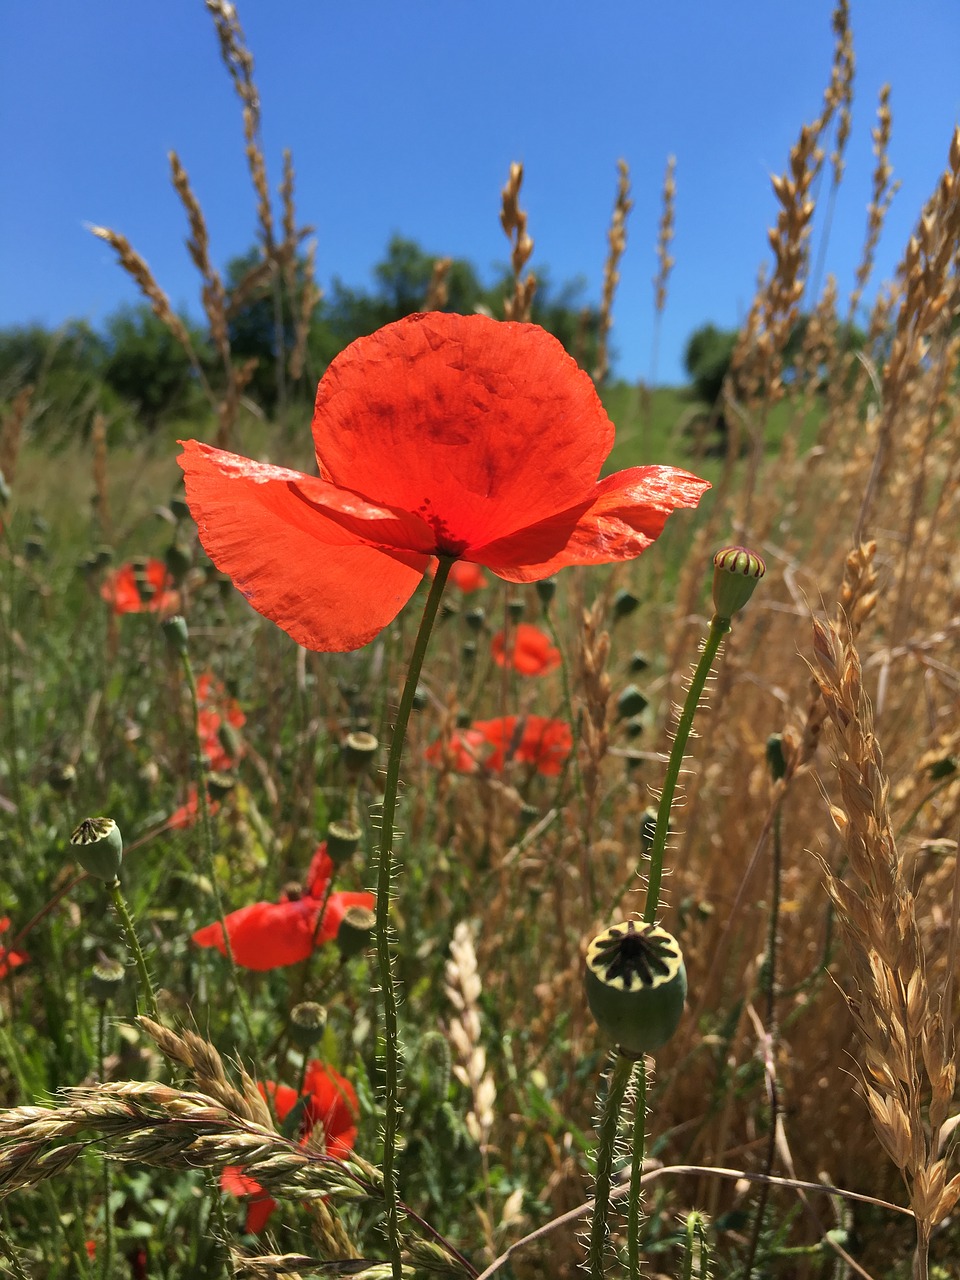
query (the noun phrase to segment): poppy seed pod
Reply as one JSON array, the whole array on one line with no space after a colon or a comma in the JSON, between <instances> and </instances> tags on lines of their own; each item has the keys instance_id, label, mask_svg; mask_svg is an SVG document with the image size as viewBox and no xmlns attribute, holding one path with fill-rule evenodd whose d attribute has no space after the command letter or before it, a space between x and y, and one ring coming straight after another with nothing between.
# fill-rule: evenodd
<instances>
[{"instance_id":1,"label":"poppy seed pod","mask_svg":"<svg viewBox=\"0 0 960 1280\"><path fill-rule=\"evenodd\" d=\"M517 622L521 620L525 611L525 603L523 599L519 598L514 598L509 600L506 606L507 617L513 622Z\"/></svg>"},{"instance_id":2,"label":"poppy seed pod","mask_svg":"<svg viewBox=\"0 0 960 1280\"><path fill-rule=\"evenodd\" d=\"M659 1048L674 1034L683 1010L687 989L686 972L678 940L661 927L635 920L629 920L609 927L590 942L586 956L586 991L589 1007L602 1032L613 1040L621 1054L638 1058Z\"/></svg>"},{"instance_id":3,"label":"poppy seed pod","mask_svg":"<svg viewBox=\"0 0 960 1280\"><path fill-rule=\"evenodd\" d=\"M185 618L181 615L177 614L166 619L161 625L161 630L165 640L172 654L183 656L188 652L188 645L189 635L188 628Z\"/></svg>"},{"instance_id":4,"label":"poppy seed pod","mask_svg":"<svg viewBox=\"0 0 960 1280\"><path fill-rule=\"evenodd\" d=\"M355 777L368 771L375 760L379 749L379 741L374 734L364 731L355 731L347 735L341 747L341 754L348 773Z\"/></svg>"},{"instance_id":5,"label":"poppy seed pod","mask_svg":"<svg viewBox=\"0 0 960 1280\"><path fill-rule=\"evenodd\" d=\"M713 600L717 616L728 621L749 601L759 580L765 575L765 563L759 555L742 546L730 546L717 552L714 558Z\"/></svg>"},{"instance_id":6,"label":"poppy seed pod","mask_svg":"<svg viewBox=\"0 0 960 1280\"><path fill-rule=\"evenodd\" d=\"M412 711L422 711L427 707L429 700L428 692L425 686L418 684L415 690L412 701Z\"/></svg>"},{"instance_id":7,"label":"poppy seed pod","mask_svg":"<svg viewBox=\"0 0 960 1280\"><path fill-rule=\"evenodd\" d=\"M472 631L477 632L482 631L485 621L485 610L479 606L468 611L464 614L464 621L467 627Z\"/></svg>"},{"instance_id":8,"label":"poppy seed pod","mask_svg":"<svg viewBox=\"0 0 960 1280\"><path fill-rule=\"evenodd\" d=\"M630 616L639 606L639 599L629 591L625 589L621 589L616 592L613 602L613 616L615 622Z\"/></svg>"},{"instance_id":9,"label":"poppy seed pod","mask_svg":"<svg viewBox=\"0 0 960 1280\"><path fill-rule=\"evenodd\" d=\"M70 842L75 849L76 858L88 873L108 884L117 882L123 854L123 840L119 829L113 818L103 817L85 818L71 835Z\"/></svg>"},{"instance_id":10,"label":"poppy seed pod","mask_svg":"<svg viewBox=\"0 0 960 1280\"><path fill-rule=\"evenodd\" d=\"M635 684L629 684L622 691L616 700L617 714L619 719L628 719L640 714L645 710L648 704L648 699Z\"/></svg>"},{"instance_id":11,"label":"poppy seed pod","mask_svg":"<svg viewBox=\"0 0 960 1280\"><path fill-rule=\"evenodd\" d=\"M357 824L347 821L335 821L328 825L325 838L328 855L335 866L343 865L356 851L363 833Z\"/></svg>"},{"instance_id":12,"label":"poppy seed pod","mask_svg":"<svg viewBox=\"0 0 960 1280\"><path fill-rule=\"evenodd\" d=\"M549 577L535 582L535 588L544 612L547 612L556 592L557 581L555 577Z\"/></svg>"},{"instance_id":13,"label":"poppy seed pod","mask_svg":"<svg viewBox=\"0 0 960 1280\"><path fill-rule=\"evenodd\" d=\"M369 945L370 937L376 923L376 915L372 909L359 905L352 905L346 909L337 934L337 944L343 959L348 959L361 953Z\"/></svg>"},{"instance_id":14,"label":"poppy seed pod","mask_svg":"<svg viewBox=\"0 0 960 1280\"><path fill-rule=\"evenodd\" d=\"M124 966L117 960L106 958L97 963L92 969L89 982L91 993L98 1002L105 1003L115 997L124 980L125 973Z\"/></svg>"},{"instance_id":15,"label":"poppy seed pod","mask_svg":"<svg viewBox=\"0 0 960 1280\"><path fill-rule=\"evenodd\" d=\"M70 791L75 784L77 775L75 766L70 762L54 764L49 771L47 780L52 789L59 794L65 794Z\"/></svg>"},{"instance_id":16,"label":"poppy seed pod","mask_svg":"<svg viewBox=\"0 0 960 1280\"><path fill-rule=\"evenodd\" d=\"M327 1010L316 1002L300 1002L290 1010L290 1036L299 1049L308 1050L322 1037L327 1024Z\"/></svg>"}]
</instances>

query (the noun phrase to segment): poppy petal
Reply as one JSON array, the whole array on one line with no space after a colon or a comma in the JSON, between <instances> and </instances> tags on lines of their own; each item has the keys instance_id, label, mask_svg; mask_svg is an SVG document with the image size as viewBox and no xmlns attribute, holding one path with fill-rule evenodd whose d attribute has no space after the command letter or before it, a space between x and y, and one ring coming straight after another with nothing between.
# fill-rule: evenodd
<instances>
[{"instance_id":1,"label":"poppy petal","mask_svg":"<svg viewBox=\"0 0 960 1280\"><path fill-rule=\"evenodd\" d=\"M634 467L607 477L595 487L592 501L577 512L572 522L569 512L561 512L536 525L474 551L471 555L506 581L525 582L538 580L565 566L612 562L636 557L660 535L671 512L679 507L695 507L710 483L682 470L667 466ZM560 551L550 551L540 560L559 530L568 530L566 543ZM534 554L525 558L528 549Z\"/></svg>"},{"instance_id":2,"label":"poppy petal","mask_svg":"<svg viewBox=\"0 0 960 1280\"><path fill-rule=\"evenodd\" d=\"M224 918L235 962L242 967L257 971L265 971L298 963L308 957L312 952L319 903L310 897L290 902L279 903L257 902L231 913ZM193 932L193 942L203 947L214 947L222 954L227 954L219 921Z\"/></svg>"},{"instance_id":3,"label":"poppy petal","mask_svg":"<svg viewBox=\"0 0 960 1280\"><path fill-rule=\"evenodd\" d=\"M554 337L536 325L499 322L486 317L434 313L407 317L356 341L332 361L318 387L313 433L321 476L388 506L420 514L436 532L438 549L453 554L485 545L579 503L593 487L614 440L614 429L590 380Z\"/></svg>"},{"instance_id":4,"label":"poppy petal","mask_svg":"<svg viewBox=\"0 0 960 1280\"><path fill-rule=\"evenodd\" d=\"M277 1206L277 1202L265 1192L255 1196L249 1201L245 1225L245 1231L249 1234L258 1234L263 1231L270 1217Z\"/></svg>"},{"instance_id":5,"label":"poppy petal","mask_svg":"<svg viewBox=\"0 0 960 1280\"><path fill-rule=\"evenodd\" d=\"M362 647L392 621L416 589L427 563L427 554L408 550L382 550L360 541L354 529L362 523L371 537L378 533L394 538L423 536L422 523L412 518L405 523L383 507L375 510L352 494L341 495L331 486L301 473L253 462L190 440L179 460L184 471L187 498L206 552L221 571L227 573L255 609L276 623L304 647L325 651L342 651ZM320 508L321 500L331 508L342 498L335 518Z\"/></svg>"}]
</instances>

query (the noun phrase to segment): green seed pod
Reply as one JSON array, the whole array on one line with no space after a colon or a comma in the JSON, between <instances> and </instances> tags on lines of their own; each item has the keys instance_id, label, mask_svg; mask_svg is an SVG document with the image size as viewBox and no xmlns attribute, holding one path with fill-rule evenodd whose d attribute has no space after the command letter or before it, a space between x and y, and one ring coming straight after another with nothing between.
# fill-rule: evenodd
<instances>
[{"instance_id":1,"label":"green seed pod","mask_svg":"<svg viewBox=\"0 0 960 1280\"><path fill-rule=\"evenodd\" d=\"M477 655L477 646L475 642L471 640L465 642L461 647L461 661L465 667L471 666L475 663Z\"/></svg>"},{"instance_id":2,"label":"green seed pod","mask_svg":"<svg viewBox=\"0 0 960 1280\"><path fill-rule=\"evenodd\" d=\"M513 622L519 622L523 617L525 610L525 603L523 599L519 598L514 598L507 602L506 610L508 618Z\"/></svg>"},{"instance_id":3,"label":"green seed pod","mask_svg":"<svg viewBox=\"0 0 960 1280\"><path fill-rule=\"evenodd\" d=\"M626 721L624 728L626 736L631 740L642 735L644 728L643 722L640 718L635 716Z\"/></svg>"},{"instance_id":4,"label":"green seed pod","mask_svg":"<svg viewBox=\"0 0 960 1280\"><path fill-rule=\"evenodd\" d=\"M639 599L626 589L620 589L615 594L612 607L614 623L631 615L639 606Z\"/></svg>"},{"instance_id":5,"label":"green seed pod","mask_svg":"<svg viewBox=\"0 0 960 1280\"><path fill-rule=\"evenodd\" d=\"M329 823L326 835L327 852L335 866L340 866L351 858L358 848L362 835L362 830L357 824L344 820Z\"/></svg>"},{"instance_id":6,"label":"green seed pod","mask_svg":"<svg viewBox=\"0 0 960 1280\"><path fill-rule=\"evenodd\" d=\"M53 764L49 771L47 779L50 786L57 794L67 794L75 784L77 775L75 766L71 762Z\"/></svg>"},{"instance_id":7,"label":"green seed pod","mask_svg":"<svg viewBox=\"0 0 960 1280\"><path fill-rule=\"evenodd\" d=\"M617 714L619 719L628 719L642 713L648 705L648 700L636 685L630 684L623 689L616 700Z\"/></svg>"},{"instance_id":8,"label":"green seed pod","mask_svg":"<svg viewBox=\"0 0 960 1280\"><path fill-rule=\"evenodd\" d=\"M236 780L230 774L216 771L208 771L205 776L207 795L212 800L220 800L230 793L236 787Z\"/></svg>"},{"instance_id":9,"label":"green seed pod","mask_svg":"<svg viewBox=\"0 0 960 1280\"><path fill-rule=\"evenodd\" d=\"M164 620L160 626L165 640L171 652L179 656L183 656L187 653L189 633L186 621L182 615L174 615Z\"/></svg>"},{"instance_id":10,"label":"green seed pod","mask_svg":"<svg viewBox=\"0 0 960 1280\"><path fill-rule=\"evenodd\" d=\"M730 546L717 552L714 558L713 600L717 616L728 621L749 601L760 579L765 574L765 564L760 556L741 546Z\"/></svg>"},{"instance_id":11,"label":"green seed pod","mask_svg":"<svg viewBox=\"0 0 960 1280\"><path fill-rule=\"evenodd\" d=\"M105 568L113 562L114 556L113 548L106 544L102 544L96 548L93 554L96 568L101 569Z\"/></svg>"},{"instance_id":12,"label":"green seed pod","mask_svg":"<svg viewBox=\"0 0 960 1280\"><path fill-rule=\"evenodd\" d=\"M169 506L172 514L177 521L190 519L190 510L185 498L181 495L177 495L171 499Z\"/></svg>"},{"instance_id":13,"label":"green seed pod","mask_svg":"<svg viewBox=\"0 0 960 1280\"><path fill-rule=\"evenodd\" d=\"M660 926L630 920L610 927L591 941L586 954L586 991L589 1007L602 1032L617 1044L619 1052L627 1056L640 1057L661 1047L674 1034L683 1010L687 989L686 971L678 941Z\"/></svg>"},{"instance_id":14,"label":"green seed pod","mask_svg":"<svg viewBox=\"0 0 960 1280\"><path fill-rule=\"evenodd\" d=\"M373 733L363 731L349 733L341 745L341 755L348 773L354 778L368 771L375 761L379 750L379 741Z\"/></svg>"},{"instance_id":15,"label":"green seed pod","mask_svg":"<svg viewBox=\"0 0 960 1280\"><path fill-rule=\"evenodd\" d=\"M123 842L119 828L111 817L95 817L83 820L70 836L70 843L74 847L76 858L88 873L108 884L117 882L123 854Z\"/></svg>"},{"instance_id":16,"label":"green seed pod","mask_svg":"<svg viewBox=\"0 0 960 1280\"><path fill-rule=\"evenodd\" d=\"M300 1002L290 1010L290 1038L302 1050L307 1051L323 1036L327 1022L327 1010L316 1002Z\"/></svg>"},{"instance_id":17,"label":"green seed pod","mask_svg":"<svg viewBox=\"0 0 960 1280\"><path fill-rule=\"evenodd\" d=\"M647 670L650 666L650 659L642 651L636 651L632 654L628 664L628 669L631 674L640 674Z\"/></svg>"},{"instance_id":18,"label":"green seed pod","mask_svg":"<svg viewBox=\"0 0 960 1280\"><path fill-rule=\"evenodd\" d=\"M46 545L44 539L38 535L34 534L26 537L24 541L24 553L25 559L29 562L43 561L46 557Z\"/></svg>"},{"instance_id":19,"label":"green seed pod","mask_svg":"<svg viewBox=\"0 0 960 1280\"><path fill-rule=\"evenodd\" d=\"M340 925L337 935L337 945L344 960L359 954L368 947L371 934L376 924L376 917L374 911L361 905L354 905L347 908Z\"/></svg>"},{"instance_id":20,"label":"green seed pod","mask_svg":"<svg viewBox=\"0 0 960 1280\"><path fill-rule=\"evenodd\" d=\"M455 722L457 729L468 729L472 723L472 715L467 711L459 711L456 716Z\"/></svg>"},{"instance_id":21,"label":"green seed pod","mask_svg":"<svg viewBox=\"0 0 960 1280\"><path fill-rule=\"evenodd\" d=\"M115 998L124 980L125 973L124 966L117 960L106 958L98 962L91 971L89 983L91 993L98 1002L105 1003Z\"/></svg>"},{"instance_id":22,"label":"green seed pod","mask_svg":"<svg viewBox=\"0 0 960 1280\"><path fill-rule=\"evenodd\" d=\"M557 581L555 577L550 577L536 581L535 588L544 612L547 612L556 592Z\"/></svg>"},{"instance_id":23,"label":"green seed pod","mask_svg":"<svg viewBox=\"0 0 960 1280\"><path fill-rule=\"evenodd\" d=\"M180 539L176 539L167 547L164 558L166 566L175 584L179 586L187 575L192 563L192 558L190 546Z\"/></svg>"},{"instance_id":24,"label":"green seed pod","mask_svg":"<svg viewBox=\"0 0 960 1280\"><path fill-rule=\"evenodd\" d=\"M412 710L417 711L422 711L427 707L429 700L429 696L426 688L422 685L418 684L413 695L412 706Z\"/></svg>"},{"instance_id":25,"label":"green seed pod","mask_svg":"<svg viewBox=\"0 0 960 1280\"><path fill-rule=\"evenodd\" d=\"M471 631L478 632L482 631L485 621L485 610L480 606L472 608L464 614L464 621L466 625Z\"/></svg>"},{"instance_id":26,"label":"green seed pod","mask_svg":"<svg viewBox=\"0 0 960 1280\"><path fill-rule=\"evenodd\" d=\"M416 1058L416 1071L415 1075L422 1099L436 1107L447 1100L450 1084L452 1067L450 1046L445 1036L440 1031L432 1030L425 1033L420 1041Z\"/></svg>"}]
</instances>

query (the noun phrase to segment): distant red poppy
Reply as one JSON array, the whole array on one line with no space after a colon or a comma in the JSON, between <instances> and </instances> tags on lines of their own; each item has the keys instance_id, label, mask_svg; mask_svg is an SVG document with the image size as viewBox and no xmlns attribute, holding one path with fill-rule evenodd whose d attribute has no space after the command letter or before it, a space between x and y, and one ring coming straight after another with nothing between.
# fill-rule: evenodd
<instances>
[{"instance_id":1,"label":"distant red poppy","mask_svg":"<svg viewBox=\"0 0 960 1280\"><path fill-rule=\"evenodd\" d=\"M246 722L246 717L238 702L227 694L222 682L209 672L204 672L197 678L197 692L199 705L198 726L202 752L210 768L215 771L226 771L233 767L242 751L242 744L238 742L238 755L233 755L228 751L221 738L221 725L225 722L235 729L241 728Z\"/></svg>"},{"instance_id":2,"label":"distant red poppy","mask_svg":"<svg viewBox=\"0 0 960 1280\"><path fill-rule=\"evenodd\" d=\"M228 914L224 919L235 962L242 967L257 971L265 971L298 963L306 959L315 948L335 939L347 909L355 905L373 908L376 899L368 892L331 892L320 917L333 867L324 842L315 852L308 875L305 892L298 899L281 894L279 902L256 902ZM214 947L225 955L226 947L220 922L216 921L195 931L191 937L198 946Z\"/></svg>"},{"instance_id":3,"label":"distant red poppy","mask_svg":"<svg viewBox=\"0 0 960 1280\"><path fill-rule=\"evenodd\" d=\"M509 650L505 646L505 633L501 630L492 637L491 647L495 662L502 667L511 666L522 675L533 676L542 676L557 668L561 662L560 651L552 645L549 637L537 627L530 624L520 623L511 629L509 635Z\"/></svg>"},{"instance_id":4,"label":"distant red poppy","mask_svg":"<svg viewBox=\"0 0 960 1280\"><path fill-rule=\"evenodd\" d=\"M456 772L471 774L485 769L491 772L501 772L506 764L512 761L534 766L543 776L558 776L572 748L572 735L569 725L562 721L534 715L524 717L511 716L485 721L477 721L468 729L455 731L445 740L438 740L427 747L426 756L430 762L439 765L445 764Z\"/></svg>"},{"instance_id":5,"label":"distant red poppy","mask_svg":"<svg viewBox=\"0 0 960 1280\"><path fill-rule=\"evenodd\" d=\"M6 978L9 972L27 962L29 958L27 954L16 950L8 950L0 944L0 979ZM0 921L0 933L4 933L9 929L11 921L9 917L2 917Z\"/></svg>"},{"instance_id":6,"label":"distant red poppy","mask_svg":"<svg viewBox=\"0 0 960 1280\"><path fill-rule=\"evenodd\" d=\"M172 613L179 607L180 601L179 593L173 588L173 581L163 561L156 559L149 559L139 568L129 561L108 574L101 586L101 597L112 606L114 613L118 615L140 612ZM145 595L141 590L143 582L149 586Z\"/></svg>"},{"instance_id":7,"label":"distant red poppy","mask_svg":"<svg viewBox=\"0 0 960 1280\"><path fill-rule=\"evenodd\" d=\"M196 785L191 785L188 790L186 802L172 813L164 825L164 829L173 830L184 830L193 827L199 819L199 811L198 794ZM209 801L209 812L212 817L219 811L219 801Z\"/></svg>"},{"instance_id":8,"label":"distant red poppy","mask_svg":"<svg viewBox=\"0 0 960 1280\"><path fill-rule=\"evenodd\" d=\"M394 619L420 582L433 554L484 565L509 582L537 581L568 565L608 563L636 557L656 539L674 508L695 506L709 483L669 465L636 467L597 481L614 439L614 429L590 380L557 340L538 326L494 321L481 315L430 314L409 316L351 344L331 362L319 385L312 428L320 477L233 455L196 441L183 441L186 496L206 552L257 609L306 647L326 651L355 649L365 644Z\"/></svg>"},{"instance_id":9,"label":"distant red poppy","mask_svg":"<svg viewBox=\"0 0 960 1280\"><path fill-rule=\"evenodd\" d=\"M263 1097L269 1093L277 1120L283 1122L302 1096L307 1099L300 1121L300 1141L303 1146L310 1140L312 1149L316 1150L318 1137L324 1139L320 1150L337 1159L345 1159L353 1149L356 1138L359 1108L356 1094L350 1082L331 1067L318 1060L310 1060L305 1074L303 1095L299 1095L293 1088L283 1085L257 1083ZM248 1204L245 1231L255 1234L263 1230L277 1204L256 1180L243 1173L241 1166L226 1166L221 1175L221 1189L237 1196L252 1196Z\"/></svg>"},{"instance_id":10,"label":"distant red poppy","mask_svg":"<svg viewBox=\"0 0 960 1280\"><path fill-rule=\"evenodd\" d=\"M487 585L487 579L481 568L477 565L464 560L456 560L451 568L448 582L463 594L470 594ZM437 562L435 558L431 558L428 572L432 578L435 574Z\"/></svg>"}]
</instances>

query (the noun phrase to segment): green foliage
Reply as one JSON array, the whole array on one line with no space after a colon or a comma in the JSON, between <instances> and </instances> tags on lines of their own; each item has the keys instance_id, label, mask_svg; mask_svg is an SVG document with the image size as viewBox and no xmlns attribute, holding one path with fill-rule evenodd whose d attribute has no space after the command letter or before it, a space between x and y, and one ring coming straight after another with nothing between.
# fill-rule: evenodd
<instances>
[{"instance_id":1,"label":"green foliage","mask_svg":"<svg viewBox=\"0 0 960 1280\"><path fill-rule=\"evenodd\" d=\"M736 330L721 329L709 322L693 332L686 343L683 359L685 369L691 380L692 390L697 399L711 405L716 402L729 369L738 334Z\"/></svg>"},{"instance_id":2,"label":"green foliage","mask_svg":"<svg viewBox=\"0 0 960 1280\"><path fill-rule=\"evenodd\" d=\"M147 430L154 430L163 418L175 415L188 416L200 406L201 398L195 375L186 352L168 328L147 305L122 308L108 317L105 327L105 349L100 368L102 378L115 393L133 407ZM184 319L196 351L202 351L204 343L202 333Z\"/></svg>"}]
</instances>

